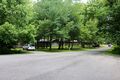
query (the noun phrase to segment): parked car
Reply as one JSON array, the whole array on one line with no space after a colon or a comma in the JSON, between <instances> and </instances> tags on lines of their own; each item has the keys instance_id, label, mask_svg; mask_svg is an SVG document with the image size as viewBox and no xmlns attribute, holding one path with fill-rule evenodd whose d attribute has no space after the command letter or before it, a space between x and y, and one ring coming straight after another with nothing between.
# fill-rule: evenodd
<instances>
[{"instance_id":1,"label":"parked car","mask_svg":"<svg viewBox=\"0 0 120 80\"><path fill-rule=\"evenodd\" d=\"M23 50L35 50L36 49L34 45L28 44L27 44L23 46Z\"/></svg>"}]
</instances>

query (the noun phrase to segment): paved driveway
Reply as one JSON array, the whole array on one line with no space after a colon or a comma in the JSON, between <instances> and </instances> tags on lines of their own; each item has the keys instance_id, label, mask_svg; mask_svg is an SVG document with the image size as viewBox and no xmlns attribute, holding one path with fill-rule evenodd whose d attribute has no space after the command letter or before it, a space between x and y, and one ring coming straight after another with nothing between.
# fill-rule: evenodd
<instances>
[{"instance_id":1,"label":"paved driveway","mask_svg":"<svg viewBox=\"0 0 120 80\"><path fill-rule=\"evenodd\" d=\"M75 52L67 52L53 53L37 52L33 52L34 54L13 55L4 55L0 56L0 80L120 80L120 58L118 57L107 56L102 54L105 51L109 49L107 48L102 48L100 49L96 49L87 51Z\"/></svg>"}]
</instances>

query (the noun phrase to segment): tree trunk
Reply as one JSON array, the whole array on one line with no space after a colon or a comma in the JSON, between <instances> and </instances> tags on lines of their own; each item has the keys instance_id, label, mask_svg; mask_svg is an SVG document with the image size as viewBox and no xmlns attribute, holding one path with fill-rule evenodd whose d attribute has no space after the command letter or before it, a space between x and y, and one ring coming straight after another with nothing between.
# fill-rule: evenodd
<instances>
[{"instance_id":1,"label":"tree trunk","mask_svg":"<svg viewBox=\"0 0 120 80\"><path fill-rule=\"evenodd\" d=\"M85 48L85 46L84 42L81 42L81 47L84 48Z\"/></svg>"},{"instance_id":2,"label":"tree trunk","mask_svg":"<svg viewBox=\"0 0 120 80\"><path fill-rule=\"evenodd\" d=\"M57 41L59 41L58 43L59 47L58 45L58 50L60 50L61 46L60 40Z\"/></svg>"},{"instance_id":3,"label":"tree trunk","mask_svg":"<svg viewBox=\"0 0 120 80\"><path fill-rule=\"evenodd\" d=\"M50 51L52 48L52 36L50 36L49 48Z\"/></svg>"},{"instance_id":4,"label":"tree trunk","mask_svg":"<svg viewBox=\"0 0 120 80\"><path fill-rule=\"evenodd\" d=\"M70 51L71 44L70 40L71 41L70 39L68 45L68 47Z\"/></svg>"},{"instance_id":5,"label":"tree trunk","mask_svg":"<svg viewBox=\"0 0 120 80\"><path fill-rule=\"evenodd\" d=\"M58 47L59 51L61 48L61 46L63 50L64 43L62 37L60 41L59 39L59 49Z\"/></svg>"},{"instance_id":6,"label":"tree trunk","mask_svg":"<svg viewBox=\"0 0 120 80\"><path fill-rule=\"evenodd\" d=\"M62 51L64 48L64 42L62 38Z\"/></svg>"},{"instance_id":7,"label":"tree trunk","mask_svg":"<svg viewBox=\"0 0 120 80\"><path fill-rule=\"evenodd\" d=\"M74 43L74 41L72 41L71 49L73 49Z\"/></svg>"}]
</instances>

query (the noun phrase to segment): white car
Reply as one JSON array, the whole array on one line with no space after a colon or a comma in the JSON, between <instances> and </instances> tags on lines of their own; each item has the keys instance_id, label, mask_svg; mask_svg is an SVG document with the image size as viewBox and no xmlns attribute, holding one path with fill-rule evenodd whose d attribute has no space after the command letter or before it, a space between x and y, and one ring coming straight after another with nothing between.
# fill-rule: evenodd
<instances>
[{"instance_id":1,"label":"white car","mask_svg":"<svg viewBox=\"0 0 120 80\"><path fill-rule=\"evenodd\" d=\"M28 44L23 46L23 50L35 50L35 46L33 45Z\"/></svg>"},{"instance_id":2,"label":"white car","mask_svg":"<svg viewBox=\"0 0 120 80\"><path fill-rule=\"evenodd\" d=\"M35 46L29 46L27 50L35 50Z\"/></svg>"}]
</instances>

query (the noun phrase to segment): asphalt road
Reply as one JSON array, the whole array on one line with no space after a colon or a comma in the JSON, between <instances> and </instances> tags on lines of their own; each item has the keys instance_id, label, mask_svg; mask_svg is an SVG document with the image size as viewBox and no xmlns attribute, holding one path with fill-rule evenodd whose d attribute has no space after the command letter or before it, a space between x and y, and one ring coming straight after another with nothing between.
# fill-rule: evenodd
<instances>
[{"instance_id":1,"label":"asphalt road","mask_svg":"<svg viewBox=\"0 0 120 80\"><path fill-rule=\"evenodd\" d=\"M90 51L72 52L67 52L53 53L37 52L33 52L33 54L14 55L4 55L0 56L0 80L120 80L120 57L106 56L108 55L101 54L105 51L109 49L107 48L100 48L102 49L88 50Z\"/></svg>"}]
</instances>

